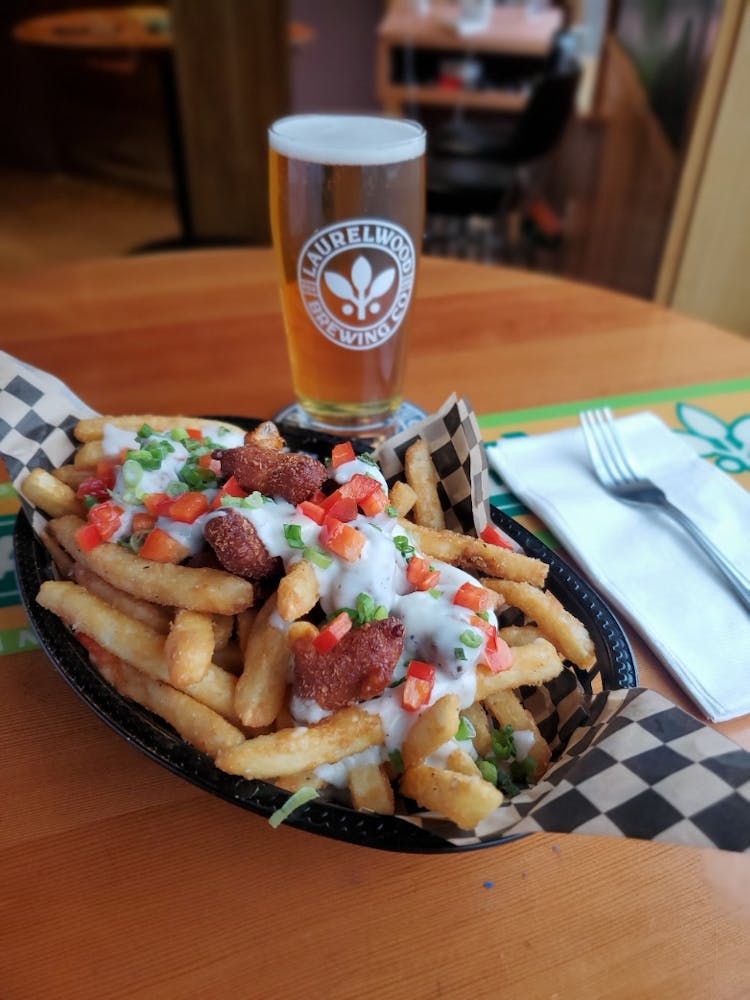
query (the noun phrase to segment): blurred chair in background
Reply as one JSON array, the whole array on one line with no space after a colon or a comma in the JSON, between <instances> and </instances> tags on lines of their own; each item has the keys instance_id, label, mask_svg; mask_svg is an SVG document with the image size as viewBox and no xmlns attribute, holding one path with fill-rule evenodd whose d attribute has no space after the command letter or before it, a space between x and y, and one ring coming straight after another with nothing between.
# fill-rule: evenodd
<instances>
[{"instance_id":1,"label":"blurred chair in background","mask_svg":"<svg viewBox=\"0 0 750 1000\"><path fill-rule=\"evenodd\" d=\"M427 177L427 215L426 252L488 260L506 259L513 254L508 237L508 221L511 212L522 214L533 193L532 169L557 146L573 113L581 69L564 42L560 42L544 71L532 85L527 105L516 119L468 120L460 111L450 122L431 131L428 140Z\"/></svg>"}]
</instances>

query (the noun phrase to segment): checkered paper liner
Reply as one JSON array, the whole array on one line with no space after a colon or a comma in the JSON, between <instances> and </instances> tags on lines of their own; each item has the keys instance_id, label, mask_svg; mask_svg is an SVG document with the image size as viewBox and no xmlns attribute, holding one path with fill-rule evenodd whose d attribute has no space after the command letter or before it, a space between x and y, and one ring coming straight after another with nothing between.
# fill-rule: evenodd
<instances>
[{"instance_id":1,"label":"checkered paper liner","mask_svg":"<svg viewBox=\"0 0 750 1000\"><path fill-rule=\"evenodd\" d=\"M24 510L37 535L46 528L46 518L20 494L19 485L32 469L39 468L49 471L70 461L77 446L72 431L79 419L97 414L55 376L33 367L0 350L0 455L4 460L13 485L20 496Z\"/></svg>"},{"instance_id":2,"label":"checkered paper liner","mask_svg":"<svg viewBox=\"0 0 750 1000\"><path fill-rule=\"evenodd\" d=\"M653 692L639 689L605 691L588 697L572 670L568 669L542 688L522 689L524 701L553 750L554 762L540 783L509 801L470 834L428 811L401 817L461 847L534 831L596 833L658 840L739 851L750 851L750 754ZM16 489L32 467L50 469L70 461L76 446L72 433L76 420L96 413L56 378L0 351L0 451ZM489 520L487 465L476 420L467 401L453 396L436 413L380 447L378 458L389 481L400 474L407 445L421 435L428 443L440 475L440 489L449 527L480 531ZM46 527L44 518L24 504L36 532Z\"/></svg>"}]
</instances>

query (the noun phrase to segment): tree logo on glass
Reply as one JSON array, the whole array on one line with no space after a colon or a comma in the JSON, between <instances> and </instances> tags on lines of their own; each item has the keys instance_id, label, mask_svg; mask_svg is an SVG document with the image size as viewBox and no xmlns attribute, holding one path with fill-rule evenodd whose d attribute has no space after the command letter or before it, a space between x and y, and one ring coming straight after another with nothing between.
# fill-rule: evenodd
<instances>
[{"instance_id":1,"label":"tree logo on glass","mask_svg":"<svg viewBox=\"0 0 750 1000\"><path fill-rule=\"evenodd\" d=\"M414 284L416 257L413 243L408 233L399 225L379 219L354 219L334 224L316 232L304 245L298 261L298 277L300 293L307 312L315 327L330 341L349 350L366 350L378 347L393 336L399 328L408 310Z\"/></svg>"}]
</instances>

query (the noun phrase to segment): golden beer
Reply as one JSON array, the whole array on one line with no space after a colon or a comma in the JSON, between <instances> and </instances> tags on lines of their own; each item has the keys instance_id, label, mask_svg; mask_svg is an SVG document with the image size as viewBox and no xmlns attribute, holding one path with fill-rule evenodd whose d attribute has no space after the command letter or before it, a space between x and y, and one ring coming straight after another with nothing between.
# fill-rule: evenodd
<instances>
[{"instance_id":1,"label":"golden beer","mask_svg":"<svg viewBox=\"0 0 750 1000\"><path fill-rule=\"evenodd\" d=\"M375 117L338 115L301 115L280 120L269 129L271 226L280 272L283 313L295 394L312 426L365 432L385 426L400 406L411 305L424 224L424 130L417 123Z\"/></svg>"}]
</instances>

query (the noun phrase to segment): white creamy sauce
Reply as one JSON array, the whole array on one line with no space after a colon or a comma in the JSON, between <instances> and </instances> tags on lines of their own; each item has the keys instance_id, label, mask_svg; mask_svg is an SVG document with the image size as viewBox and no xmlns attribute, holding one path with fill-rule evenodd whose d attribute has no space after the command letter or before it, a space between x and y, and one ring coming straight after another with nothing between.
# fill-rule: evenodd
<instances>
[{"instance_id":1,"label":"white creamy sauce","mask_svg":"<svg viewBox=\"0 0 750 1000\"><path fill-rule=\"evenodd\" d=\"M338 788L346 788L349 772L356 767L366 765L378 765L386 760L387 756L382 747L376 745L356 754L346 757L335 763L321 765L313 771L316 775L328 783Z\"/></svg>"},{"instance_id":2,"label":"white creamy sauce","mask_svg":"<svg viewBox=\"0 0 750 1000\"><path fill-rule=\"evenodd\" d=\"M516 749L516 759L523 762L528 756L535 742L535 734L530 730L514 730L513 736Z\"/></svg>"}]
</instances>

